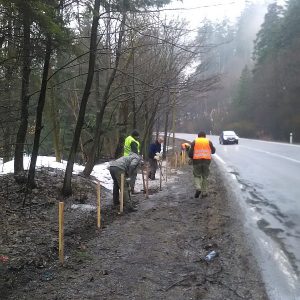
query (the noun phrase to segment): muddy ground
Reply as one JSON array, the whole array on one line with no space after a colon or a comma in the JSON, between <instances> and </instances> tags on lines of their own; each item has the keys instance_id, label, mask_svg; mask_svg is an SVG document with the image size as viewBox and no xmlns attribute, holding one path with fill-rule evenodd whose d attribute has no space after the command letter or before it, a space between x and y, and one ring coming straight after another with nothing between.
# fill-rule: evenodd
<instances>
[{"instance_id":1,"label":"muddy ground","mask_svg":"<svg viewBox=\"0 0 300 300\"><path fill-rule=\"evenodd\" d=\"M220 299L268 299L254 258L247 243L237 205L231 198L224 185L215 163L212 163L208 197L195 200L191 166L184 166L179 172L173 173L171 182L164 184L162 191L153 188L149 200L142 194L134 195L134 200L137 204L138 211L121 215L109 205L111 194L107 191L102 193L104 198L103 205L102 228L99 232L96 228L96 216L95 211L82 212L71 208L71 204L95 204L94 184L79 176L75 178L75 194L66 204L65 225L65 263L61 267L57 260L57 200L62 174L55 175L51 170L41 170L38 174L40 181L38 190L26 199L25 208L21 209L24 200L21 196L22 190L15 191L15 199L8 187L14 188L13 178L5 177L1 182L2 187L0 197L2 212L0 255L6 255L10 259L6 262L0 262L0 299L43 299L47 300L78 299L170 299L174 300L195 299L215 300ZM203 259L213 249L219 254L212 261L207 262ZM42 182L48 182L46 187L42 188Z\"/></svg>"}]
</instances>

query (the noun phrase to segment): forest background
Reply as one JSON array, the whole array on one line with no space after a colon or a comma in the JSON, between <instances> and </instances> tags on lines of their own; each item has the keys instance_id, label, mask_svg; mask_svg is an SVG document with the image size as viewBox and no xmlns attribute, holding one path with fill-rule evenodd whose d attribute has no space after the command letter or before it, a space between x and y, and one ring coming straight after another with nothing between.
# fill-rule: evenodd
<instances>
[{"instance_id":1,"label":"forest background","mask_svg":"<svg viewBox=\"0 0 300 300\"><path fill-rule=\"evenodd\" d=\"M0 1L0 151L4 163L14 158L14 173L16 181L25 182L30 189L35 186L35 168L37 155L54 155L58 161L64 159L68 161L63 188L64 196L72 193L71 180L74 161L85 165L84 175L88 176L97 162L104 158L112 158L126 135L134 129L140 130L143 153L146 154L153 132L165 132L164 152L168 143L167 131L196 133L201 129L216 134L225 129L233 129L242 137L287 141L291 131L296 142L300 142L300 86L299 82L300 64L300 1L290 0L283 6L270 2L263 4L248 4L235 24L228 20L220 21L200 20L196 37L191 39L189 24L182 20L169 20L163 16L164 5L168 4L170 0L145 0L141 1L109 0L27 0ZM28 172L24 171L23 154L32 156Z\"/></svg>"}]
</instances>

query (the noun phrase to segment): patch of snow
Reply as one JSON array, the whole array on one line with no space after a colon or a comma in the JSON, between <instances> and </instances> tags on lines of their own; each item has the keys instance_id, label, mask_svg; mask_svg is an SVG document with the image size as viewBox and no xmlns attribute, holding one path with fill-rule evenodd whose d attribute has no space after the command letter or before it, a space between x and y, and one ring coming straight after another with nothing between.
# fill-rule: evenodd
<instances>
[{"instance_id":1,"label":"patch of snow","mask_svg":"<svg viewBox=\"0 0 300 300\"><path fill-rule=\"evenodd\" d=\"M114 189L113 188L113 182L108 169L108 162L96 165L95 165L92 173L90 174L93 176L99 181L101 185L110 190ZM47 167L60 170L65 170L67 165L67 161L63 160L61 162L57 162L55 157L42 156L38 156L37 160L36 167ZM12 160L3 164L0 171L0 175L2 175L14 172L14 160ZM73 174L79 174L84 170L84 166L75 163L73 167ZM25 170L28 170L30 165L30 157L24 155L23 164Z\"/></svg>"},{"instance_id":2,"label":"patch of snow","mask_svg":"<svg viewBox=\"0 0 300 300\"><path fill-rule=\"evenodd\" d=\"M94 211L96 210L96 206L85 204L72 204L71 207L73 209L79 209L83 211Z\"/></svg>"},{"instance_id":3,"label":"patch of snow","mask_svg":"<svg viewBox=\"0 0 300 300\"><path fill-rule=\"evenodd\" d=\"M109 169L109 162L104 163L95 165L91 174L94 177L99 181L102 186L111 191L113 190L113 181L110 174ZM42 167L46 167L59 170L65 170L67 165L67 161L63 160L61 162L57 162L55 157L42 156L38 156L36 166L37 168ZM3 164L0 172L0 176L9 173L13 173L14 169L14 160L13 160ZM143 183L141 171L140 170L137 176L135 188L136 192L139 192L143 190ZM156 173L157 180L153 181L149 181L149 188L159 188L159 168ZM84 166L75 163L73 167L73 174L79 174L84 170ZM30 165L30 157L25 156L23 161L25 170L28 170ZM170 170L169 168L168 182L173 180L173 178L170 178ZM163 173L165 173L165 160L162 164L163 169ZM162 187L165 183L165 174L163 174ZM183 172L178 171L177 170L178 174ZM146 179L146 173L145 175L145 181Z\"/></svg>"}]
</instances>

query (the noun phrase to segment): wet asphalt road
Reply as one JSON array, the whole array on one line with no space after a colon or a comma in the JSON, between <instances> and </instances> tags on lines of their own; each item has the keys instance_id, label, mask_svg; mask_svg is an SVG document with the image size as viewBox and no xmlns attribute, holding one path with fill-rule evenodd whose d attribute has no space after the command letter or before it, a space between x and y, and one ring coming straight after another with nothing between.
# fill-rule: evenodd
<instances>
[{"instance_id":1,"label":"wet asphalt road","mask_svg":"<svg viewBox=\"0 0 300 300\"><path fill-rule=\"evenodd\" d=\"M245 139L240 139L239 145L220 145L217 136L208 136L217 148L217 152L214 158L227 178L228 182L244 212L245 226L252 236L254 245L269 295L270 299L281 300L300 300L300 145L292 145L288 144ZM191 141L197 136L192 134L176 134L176 137Z\"/></svg>"}]
</instances>

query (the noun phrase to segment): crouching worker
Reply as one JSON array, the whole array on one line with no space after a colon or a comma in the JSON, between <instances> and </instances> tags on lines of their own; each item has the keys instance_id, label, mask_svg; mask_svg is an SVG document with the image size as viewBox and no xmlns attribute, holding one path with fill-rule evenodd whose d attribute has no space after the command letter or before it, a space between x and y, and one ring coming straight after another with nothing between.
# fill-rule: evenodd
<instances>
[{"instance_id":1,"label":"crouching worker","mask_svg":"<svg viewBox=\"0 0 300 300\"><path fill-rule=\"evenodd\" d=\"M130 184L129 186L130 180L132 175L136 173L138 167L142 162L142 157L132 152L127 156L123 156L115 160L110 162L109 167L110 173L113 180L113 205L116 206L120 205L119 198L119 191L121 187L121 174L124 174L125 181L124 186L124 206L127 211L134 211L136 210L131 200L130 194L129 189L130 191Z\"/></svg>"},{"instance_id":2,"label":"crouching worker","mask_svg":"<svg viewBox=\"0 0 300 300\"><path fill-rule=\"evenodd\" d=\"M196 187L195 198L198 198L202 192L202 197L207 197L207 181L209 174L209 169L211 161L211 154L214 154L216 150L211 141L206 138L206 134L203 131L198 134L198 138L195 139L192 144L189 152L189 156L192 160L193 167L193 171L195 186Z\"/></svg>"},{"instance_id":3,"label":"crouching worker","mask_svg":"<svg viewBox=\"0 0 300 300\"><path fill-rule=\"evenodd\" d=\"M188 152L190 150L191 146L189 143L182 143L181 146L181 151L185 151Z\"/></svg>"}]
</instances>

